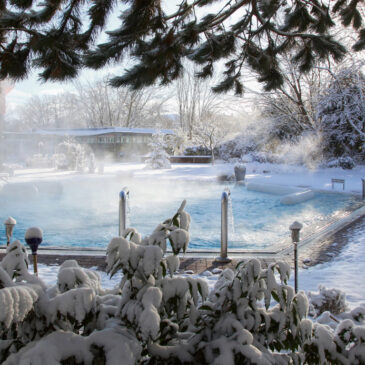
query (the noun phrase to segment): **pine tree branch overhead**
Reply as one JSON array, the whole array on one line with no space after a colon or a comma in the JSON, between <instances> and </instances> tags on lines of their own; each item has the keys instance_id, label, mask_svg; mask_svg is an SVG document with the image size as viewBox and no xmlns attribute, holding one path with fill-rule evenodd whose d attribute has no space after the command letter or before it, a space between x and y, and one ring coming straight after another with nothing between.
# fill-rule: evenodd
<instances>
[{"instance_id":1,"label":"pine tree branch overhead","mask_svg":"<svg viewBox=\"0 0 365 365\"><path fill-rule=\"evenodd\" d=\"M365 48L365 30L359 8L363 0L320 1L316 0L219 0L176 0L176 5L171 12L171 3L158 0L92 0L45 0L41 3L30 0L2 0L0 4L0 78L23 79L33 67L40 68L40 78L45 81L75 78L83 67L98 69L111 63L119 63L131 56L135 64L111 80L113 86L128 85L135 89L154 84L166 84L181 76L183 60L187 58L201 67L196 77L206 78L212 75L218 62L224 61L225 69L221 71L221 80L213 89L218 92L233 90L239 95L244 89L241 78L241 67L248 66L256 72L258 81L263 83L265 90L273 90L283 85L283 72L280 66L279 56L295 49L293 60L297 62L302 72L309 71L315 61L328 58L338 62L348 50L330 33L336 21L355 30L359 37L353 48L357 51ZM119 14L119 28L110 31L107 26L108 17L113 13ZM101 32L105 32L107 40L97 45L97 37Z\"/></svg>"}]
</instances>

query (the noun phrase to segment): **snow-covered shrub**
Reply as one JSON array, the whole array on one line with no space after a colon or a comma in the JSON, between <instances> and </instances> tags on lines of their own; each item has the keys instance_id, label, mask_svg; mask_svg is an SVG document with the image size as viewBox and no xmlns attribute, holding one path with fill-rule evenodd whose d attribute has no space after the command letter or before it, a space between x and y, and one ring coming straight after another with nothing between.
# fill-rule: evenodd
<instances>
[{"instance_id":1,"label":"snow-covered shrub","mask_svg":"<svg viewBox=\"0 0 365 365\"><path fill-rule=\"evenodd\" d=\"M250 139L244 134L238 136L231 140L223 143L218 147L218 154L220 158L227 161L233 158L241 158L241 156L251 152L259 148L255 138Z\"/></svg>"},{"instance_id":2,"label":"snow-covered shrub","mask_svg":"<svg viewBox=\"0 0 365 365\"><path fill-rule=\"evenodd\" d=\"M184 149L184 155L189 156L209 156L210 154L210 153L209 149L203 146L191 146Z\"/></svg>"},{"instance_id":3,"label":"snow-covered shrub","mask_svg":"<svg viewBox=\"0 0 365 365\"><path fill-rule=\"evenodd\" d=\"M336 167L340 167L344 169L352 169L355 167L355 163L353 159L349 156L344 156L339 158L330 160L326 165L326 166L331 168Z\"/></svg>"},{"instance_id":4,"label":"snow-covered shrub","mask_svg":"<svg viewBox=\"0 0 365 365\"><path fill-rule=\"evenodd\" d=\"M151 143L150 141L149 146L151 148L151 152L146 162L147 167L154 169L160 169L171 168L171 166L168 153L166 151L167 145L164 140L164 135L161 133L157 133L152 135Z\"/></svg>"},{"instance_id":5,"label":"snow-covered shrub","mask_svg":"<svg viewBox=\"0 0 365 365\"><path fill-rule=\"evenodd\" d=\"M123 274L118 288L109 292L100 288L100 280L97 274L81 268L73 261L67 261L60 268L56 287L48 288L37 278L27 272L26 250L18 241L8 246L7 253L0 266L0 329L0 362L4 364L91 364L154 365L173 364L182 365L289 364L364 364L365 327L345 319L334 331L328 326L313 322L306 318L309 304L303 291L295 294L293 288L287 284L291 268L285 263L272 263L264 270L257 259L252 259L239 263L235 270L224 269L210 294L206 281L199 277L182 277L175 274L179 267L179 253L186 251L189 241L190 216L185 210L185 200L174 216L158 225L151 235L143 238L134 228L127 228L120 237L113 238L107 248L107 270L112 275ZM166 252L167 239L171 243L172 255ZM355 314L359 319L364 313L358 310Z\"/></svg>"},{"instance_id":6,"label":"snow-covered shrub","mask_svg":"<svg viewBox=\"0 0 365 365\"><path fill-rule=\"evenodd\" d=\"M328 311L334 314L339 314L345 312L347 307L346 302L346 298L345 294L340 290L334 288L332 289L327 289L323 286L320 285L318 289L320 291L317 293L313 292L309 292L308 296L311 304L315 312L316 316L318 316L324 312Z\"/></svg>"},{"instance_id":7,"label":"snow-covered shrub","mask_svg":"<svg viewBox=\"0 0 365 365\"><path fill-rule=\"evenodd\" d=\"M71 170L76 170L81 172L84 171L87 165L87 152L85 146L77 143L71 140L66 141L61 143L56 147L56 153L57 154L53 155L55 166L60 169Z\"/></svg>"}]
</instances>

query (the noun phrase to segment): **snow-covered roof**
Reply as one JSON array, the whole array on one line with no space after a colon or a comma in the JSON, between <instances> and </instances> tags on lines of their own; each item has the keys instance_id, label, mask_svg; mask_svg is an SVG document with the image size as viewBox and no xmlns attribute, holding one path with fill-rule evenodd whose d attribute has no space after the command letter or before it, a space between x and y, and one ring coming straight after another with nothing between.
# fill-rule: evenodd
<instances>
[{"instance_id":1,"label":"snow-covered roof","mask_svg":"<svg viewBox=\"0 0 365 365\"><path fill-rule=\"evenodd\" d=\"M46 135L71 136L75 137L90 136L100 135L112 133L137 134L153 134L159 131L163 134L174 134L173 130L165 129L143 128L136 128L114 127L109 127L105 128L89 128L67 129L45 129L33 130L31 134Z\"/></svg>"}]
</instances>

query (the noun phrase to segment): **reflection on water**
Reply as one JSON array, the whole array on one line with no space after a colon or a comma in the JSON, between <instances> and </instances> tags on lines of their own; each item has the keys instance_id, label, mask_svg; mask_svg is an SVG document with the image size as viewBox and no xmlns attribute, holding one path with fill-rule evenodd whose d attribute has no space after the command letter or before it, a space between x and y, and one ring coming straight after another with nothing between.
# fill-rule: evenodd
<instances>
[{"instance_id":1,"label":"reflection on water","mask_svg":"<svg viewBox=\"0 0 365 365\"><path fill-rule=\"evenodd\" d=\"M14 230L14 238L22 240L26 229L31 226L40 226L44 232L44 241L42 246L59 246L106 247L111 238L118 234L118 207L119 191L126 185L130 191L130 216L127 220L144 235L150 234L157 224L174 214L183 199L187 200L186 209L192 216L190 249L219 249L220 241L220 199L225 186L217 183L197 182L174 182L124 178L120 176L111 178L95 176L86 176L75 179L56 182L8 185L0 194L0 218L2 223L8 216L13 216L18 222ZM272 244L289 235L288 227L296 219L305 226L316 224L351 202L351 197L338 194L318 194L310 201L290 206L280 204L280 196L248 191L242 186L231 185L232 210L231 227L229 235L229 247L239 249L269 248ZM0 244L6 244L5 230L0 228Z\"/></svg>"}]
</instances>

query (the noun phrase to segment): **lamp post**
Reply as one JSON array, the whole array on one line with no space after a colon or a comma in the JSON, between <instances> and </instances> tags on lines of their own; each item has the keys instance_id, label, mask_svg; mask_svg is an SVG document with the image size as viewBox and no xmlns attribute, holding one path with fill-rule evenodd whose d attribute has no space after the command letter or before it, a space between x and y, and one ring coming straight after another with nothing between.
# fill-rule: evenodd
<instances>
[{"instance_id":1,"label":"lamp post","mask_svg":"<svg viewBox=\"0 0 365 365\"><path fill-rule=\"evenodd\" d=\"M291 234L292 240L294 247L294 281L295 293L297 293L298 289L298 251L299 235L301 228L302 230L303 225L296 221L290 225L289 229L291 230Z\"/></svg>"},{"instance_id":2,"label":"lamp post","mask_svg":"<svg viewBox=\"0 0 365 365\"><path fill-rule=\"evenodd\" d=\"M38 247L41 243L43 239L43 233L41 229L37 227L32 227L28 229L27 230L25 234L25 239L26 243L31 247L33 257L34 273L37 277L38 275L37 262L37 253Z\"/></svg>"},{"instance_id":3,"label":"lamp post","mask_svg":"<svg viewBox=\"0 0 365 365\"><path fill-rule=\"evenodd\" d=\"M4 222L5 228L6 228L7 246L9 246L10 242L13 232L14 226L16 225L16 221L14 218L10 217L8 217Z\"/></svg>"}]
</instances>

